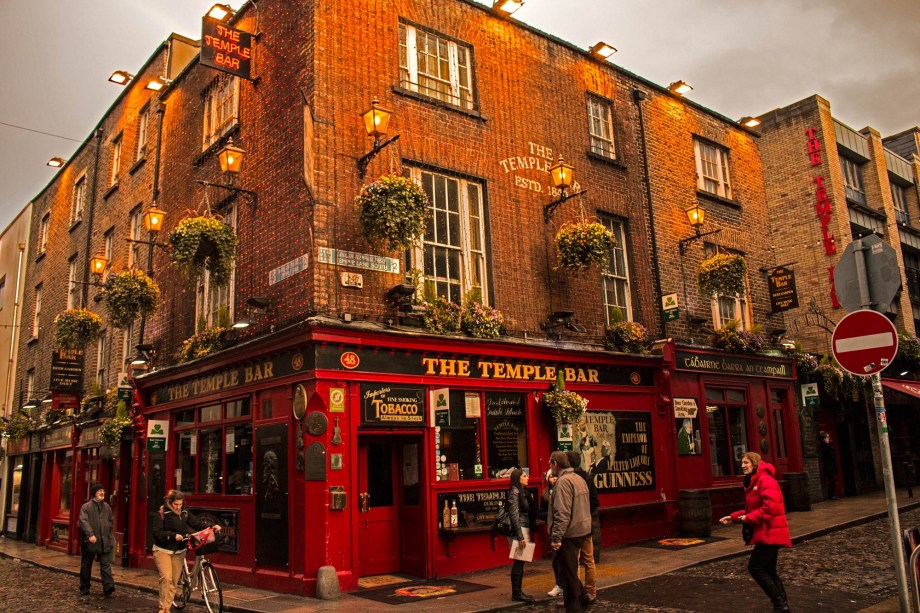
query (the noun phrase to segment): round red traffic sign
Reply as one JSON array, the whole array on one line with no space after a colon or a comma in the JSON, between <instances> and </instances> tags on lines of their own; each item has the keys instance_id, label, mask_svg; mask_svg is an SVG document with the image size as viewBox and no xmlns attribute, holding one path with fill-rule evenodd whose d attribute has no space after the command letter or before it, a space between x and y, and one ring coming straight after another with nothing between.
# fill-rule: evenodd
<instances>
[{"instance_id":1,"label":"round red traffic sign","mask_svg":"<svg viewBox=\"0 0 920 613\"><path fill-rule=\"evenodd\" d=\"M832 337L833 354L838 363L847 371L856 375L871 375L883 371L895 357L898 347L898 337L896 329L890 320L880 313L869 310L858 310L847 315L835 327Z\"/></svg>"}]
</instances>

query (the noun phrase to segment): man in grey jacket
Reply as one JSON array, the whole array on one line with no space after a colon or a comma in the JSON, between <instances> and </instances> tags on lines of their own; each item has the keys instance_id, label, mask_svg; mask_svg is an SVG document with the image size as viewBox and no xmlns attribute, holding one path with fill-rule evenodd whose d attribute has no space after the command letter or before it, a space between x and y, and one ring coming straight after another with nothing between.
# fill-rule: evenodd
<instances>
[{"instance_id":1,"label":"man in grey jacket","mask_svg":"<svg viewBox=\"0 0 920 613\"><path fill-rule=\"evenodd\" d=\"M575 474L564 451L554 451L550 457L550 467L557 479L553 494L549 502L548 515L550 544L554 552L553 559L553 566L562 587L566 613L580 613L591 601L578 577L578 559L584 539L591 535L591 523L589 491L584 479Z\"/></svg>"},{"instance_id":2,"label":"man in grey jacket","mask_svg":"<svg viewBox=\"0 0 920 613\"><path fill-rule=\"evenodd\" d=\"M114 537L113 532L114 516L111 508L105 501L105 488L101 485L95 484L90 487L90 499L81 507L79 515L79 527L82 537L80 579L80 592L84 595L89 595L93 561L98 558L99 562L104 595L109 597L115 590L115 586L108 554L114 549Z\"/></svg>"}]
</instances>

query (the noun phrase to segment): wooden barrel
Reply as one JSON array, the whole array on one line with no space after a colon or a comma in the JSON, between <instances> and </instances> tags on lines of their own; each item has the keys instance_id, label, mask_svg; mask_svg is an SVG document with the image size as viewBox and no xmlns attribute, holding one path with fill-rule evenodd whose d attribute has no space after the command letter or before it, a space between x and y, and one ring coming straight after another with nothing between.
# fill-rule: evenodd
<instances>
[{"instance_id":1,"label":"wooden barrel","mask_svg":"<svg viewBox=\"0 0 920 613\"><path fill-rule=\"evenodd\" d=\"M707 537L711 535L712 523L712 509L709 490L699 489L701 490L679 490L678 508L681 532L684 536L699 537Z\"/></svg>"},{"instance_id":2,"label":"wooden barrel","mask_svg":"<svg viewBox=\"0 0 920 613\"><path fill-rule=\"evenodd\" d=\"M785 507L787 511L811 511L811 504L808 483L808 477L807 473L801 472L786 472L783 476L784 481L788 484L786 490L789 493L785 499Z\"/></svg>"}]
</instances>

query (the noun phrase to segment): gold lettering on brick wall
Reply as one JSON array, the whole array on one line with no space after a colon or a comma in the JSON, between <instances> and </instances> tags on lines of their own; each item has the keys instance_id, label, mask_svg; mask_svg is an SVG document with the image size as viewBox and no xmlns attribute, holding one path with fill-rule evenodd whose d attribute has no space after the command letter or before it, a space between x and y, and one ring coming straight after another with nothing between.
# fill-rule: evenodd
<instances>
[{"instance_id":1,"label":"gold lettering on brick wall","mask_svg":"<svg viewBox=\"0 0 920 613\"><path fill-rule=\"evenodd\" d=\"M559 193L550 182L544 184L546 177L542 176L544 172L547 176L555 162L552 148L532 142L528 142L526 150L522 155L514 155L498 160L499 165L506 174L514 172L514 185L519 188L556 197ZM573 191L580 191L580 185L575 181L572 187ZM537 178L529 177L518 173L534 174L530 171L538 173Z\"/></svg>"}]
</instances>

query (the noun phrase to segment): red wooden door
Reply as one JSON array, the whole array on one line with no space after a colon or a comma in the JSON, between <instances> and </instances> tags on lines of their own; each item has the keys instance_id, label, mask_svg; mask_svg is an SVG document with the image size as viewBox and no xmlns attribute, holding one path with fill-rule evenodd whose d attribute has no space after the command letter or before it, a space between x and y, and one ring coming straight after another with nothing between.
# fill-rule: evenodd
<instances>
[{"instance_id":1,"label":"red wooden door","mask_svg":"<svg viewBox=\"0 0 920 613\"><path fill-rule=\"evenodd\" d=\"M399 521L397 456L392 440L374 437L364 439L359 445L359 509L360 575L364 576L398 572L400 568L401 555Z\"/></svg>"}]
</instances>

